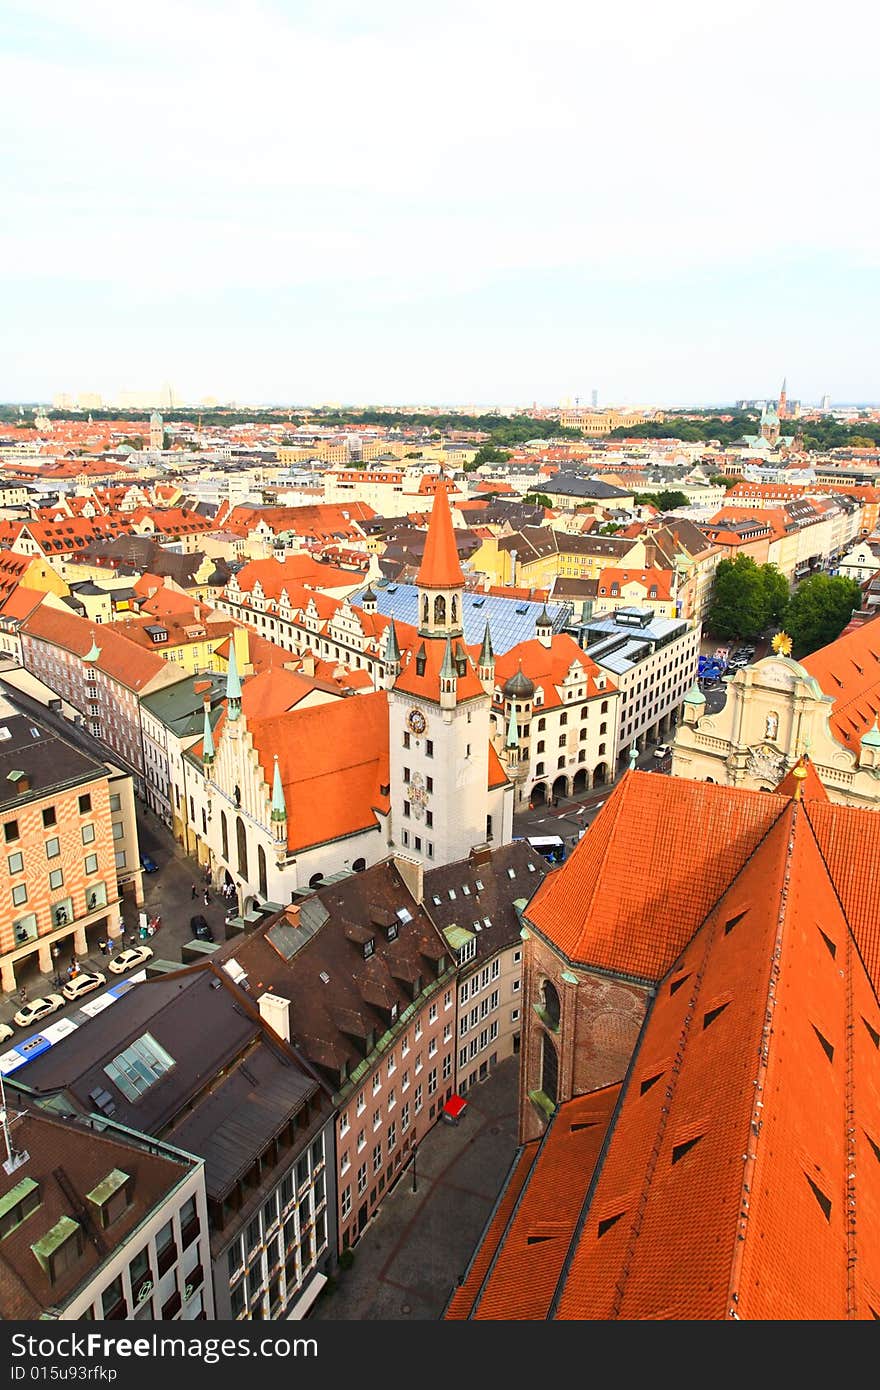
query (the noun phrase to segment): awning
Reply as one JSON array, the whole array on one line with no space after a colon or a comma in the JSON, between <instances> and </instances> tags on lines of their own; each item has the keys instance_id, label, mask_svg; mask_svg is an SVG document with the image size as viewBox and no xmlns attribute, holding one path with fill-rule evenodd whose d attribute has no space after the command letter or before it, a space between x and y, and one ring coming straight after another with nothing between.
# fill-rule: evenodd
<instances>
[{"instance_id":1,"label":"awning","mask_svg":"<svg viewBox=\"0 0 880 1390\"><path fill-rule=\"evenodd\" d=\"M443 1112L453 1118L457 1118L463 1113L467 1106L467 1101L460 1094L455 1093L446 1101L443 1107Z\"/></svg>"},{"instance_id":2,"label":"awning","mask_svg":"<svg viewBox=\"0 0 880 1390\"><path fill-rule=\"evenodd\" d=\"M305 1317L327 1280L327 1276L316 1270L313 1275L311 1280L303 1293L293 1306L287 1315L286 1320L299 1320Z\"/></svg>"}]
</instances>

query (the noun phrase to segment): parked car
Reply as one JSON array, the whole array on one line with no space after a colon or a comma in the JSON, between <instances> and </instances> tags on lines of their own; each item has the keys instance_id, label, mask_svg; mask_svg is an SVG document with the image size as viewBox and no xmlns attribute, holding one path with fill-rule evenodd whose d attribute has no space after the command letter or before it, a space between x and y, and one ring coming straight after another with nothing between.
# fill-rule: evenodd
<instances>
[{"instance_id":1,"label":"parked car","mask_svg":"<svg viewBox=\"0 0 880 1390\"><path fill-rule=\"evenodd\" d=\"M113 973L121 973L152 958L153 952L151 948L145 945L141 945L123 950L111 958L108 964L108 969Z\"/></svg>"},{"instance_id":2,"label":"parked car","mask_svg":"<svg viewBox=\"0 0 880 1390\"><path fill-rule=\"evenodd\" d=\"M0 1044L7 1041L14 1036L14 1029L9 1025L4 1023L0 1023Z\"/></svg>"},{"instance_id":3,"label":"parked car","mask_svg":"<svg viewBox=\"0 0 880 1390\"><path fill-rule=\"evenodd\" d=\"M61 994L51 993L45 996L40 997L24 1005L13 1017L13 1022L20 1027L25 1028L63 1007L65 1001Z\"/></svg>"},{"instance_id":4,"label":"parked car","mask_svg":"<svg viewBox=\"0 0 880 1390\"><path fill-rule=\"evenodd\" d=\"M141 866L146 873L153 873L158 871L158 865L149 855L144 853L140 857Z\"/></svg>"},{"instance_id":5,"label":"parked car","mask_svg":"<svg viewBox=\"0 0 880 1390\"><path fill-rule=\"evenodd\" d=\"M199 914L191 917L191 930L194 938L203 941L213 942L215 939L212 929L203 915Z\"/></svg>"},{"instance_id":6,"label":"parked car","mask_svg":"<svg viewBox=\"0 0 880 1390\"><path fill-rule=\"evenodd\" d=\"M670 752L670 745L666 744L659 744L654 750L653 756L658 759L665 758Z\"/></svg>"},{"instance_id":7,"label":"parked car","mask_svg":"<svg viewBox=\"0 0 880 1390\"><path fill-rule=\"evenodd\" d=\"M81 972L62 986L62 993L67 1000L75 1000L99 988L106 983L106 978L102 972Z\"/></svg>"}]
</instances>

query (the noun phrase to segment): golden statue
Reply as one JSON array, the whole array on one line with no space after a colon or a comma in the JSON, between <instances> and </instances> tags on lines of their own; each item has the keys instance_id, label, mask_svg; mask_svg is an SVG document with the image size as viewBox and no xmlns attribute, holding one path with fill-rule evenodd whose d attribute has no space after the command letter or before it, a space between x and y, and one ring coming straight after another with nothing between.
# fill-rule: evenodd
<instances>
[{"instance_id":1,"label":"golden statue","mask_svg":"<svg viewBox=\"0 0 880 1390\"><path fill-rule=\"evenodd\" d=\"M773 651L777 654L787 657L791 657L792 645L792 640L789 635L781 631L774 636L771 644Z\"/></svg>"}]
</instances>

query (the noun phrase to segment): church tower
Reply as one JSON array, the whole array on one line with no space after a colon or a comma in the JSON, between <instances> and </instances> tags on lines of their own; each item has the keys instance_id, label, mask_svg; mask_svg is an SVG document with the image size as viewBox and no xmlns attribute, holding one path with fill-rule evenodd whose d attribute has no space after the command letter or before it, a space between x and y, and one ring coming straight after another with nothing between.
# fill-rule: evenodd
<instances>
[{"instance_id":1,"label":"church tower","mask_svg":"<svg viewBox=\"0 0 880 1390\"><path fill-rule=\"evenodd\" d=\"M150 450L155 452L162 451L164 442L164 428L162 415L155 410L151 415L150 422Z\"/></svg>"},{"instance_id":2,"label":"church tower","mask_svg":"<svg viewBox=\"0 0 880 1390\"><path fill-rule=\"evenodd\" d=\"M407 652L389 692L389 743L392 840L400 852L429 866L465 858L474 845L484 843L493 830L489 824L489 718L491 697L464 645L462 615L464 578L458 556L447 493L442 481L435 495L422 563L418 575L418 640L414 649Z\"/></svg>"},{"instance_id":3,"label":"church tower","mask_svg":"<svg viewBox=\"0 0 880 1390\"><path fill-rule=\"evenodd\" d=\"M784 377L778 403L777 412L778 418L781 420L786 418L788 413L787 406L787 381Z\"/></svg>"}]
</instances>

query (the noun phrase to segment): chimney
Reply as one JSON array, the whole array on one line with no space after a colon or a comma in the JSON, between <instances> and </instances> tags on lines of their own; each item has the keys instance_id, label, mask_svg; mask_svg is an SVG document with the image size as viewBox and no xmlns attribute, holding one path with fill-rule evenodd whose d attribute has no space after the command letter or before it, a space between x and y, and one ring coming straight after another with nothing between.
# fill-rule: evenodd
<instances>
[{"instance_id":1,"label":"chimney","mask_svg":"<svg viewBox=\"0 0 880 1390\"><path fill-rule=\"evenodd\" d=\"M422 904L424 896L423 880L424 876L424 869L422 863L394 854L393 861L395 866L408 890L416 903Z\"/></svg>"},{"instance_id":2,"label":"chimney","mask_svg":"<svg viewBox=\"0 0 880 1390\"><path fill-rule=\"evenodd\" d=\"M261 1018L286 1042L290 1043L290 1001L283 997L265 991L257 1000Z\"/></svg>"},{"instance_id":3,"label":"chimney","mask_svg":"<svg viewBox=\"0 0 880 1390\"><path fill-rule=\"evenodd\" d=\"M293 927L299 927L300 923L301 910L299 904L290 904L285 911L285 915L289 924Z\"/></svg>"}]
</instances>

